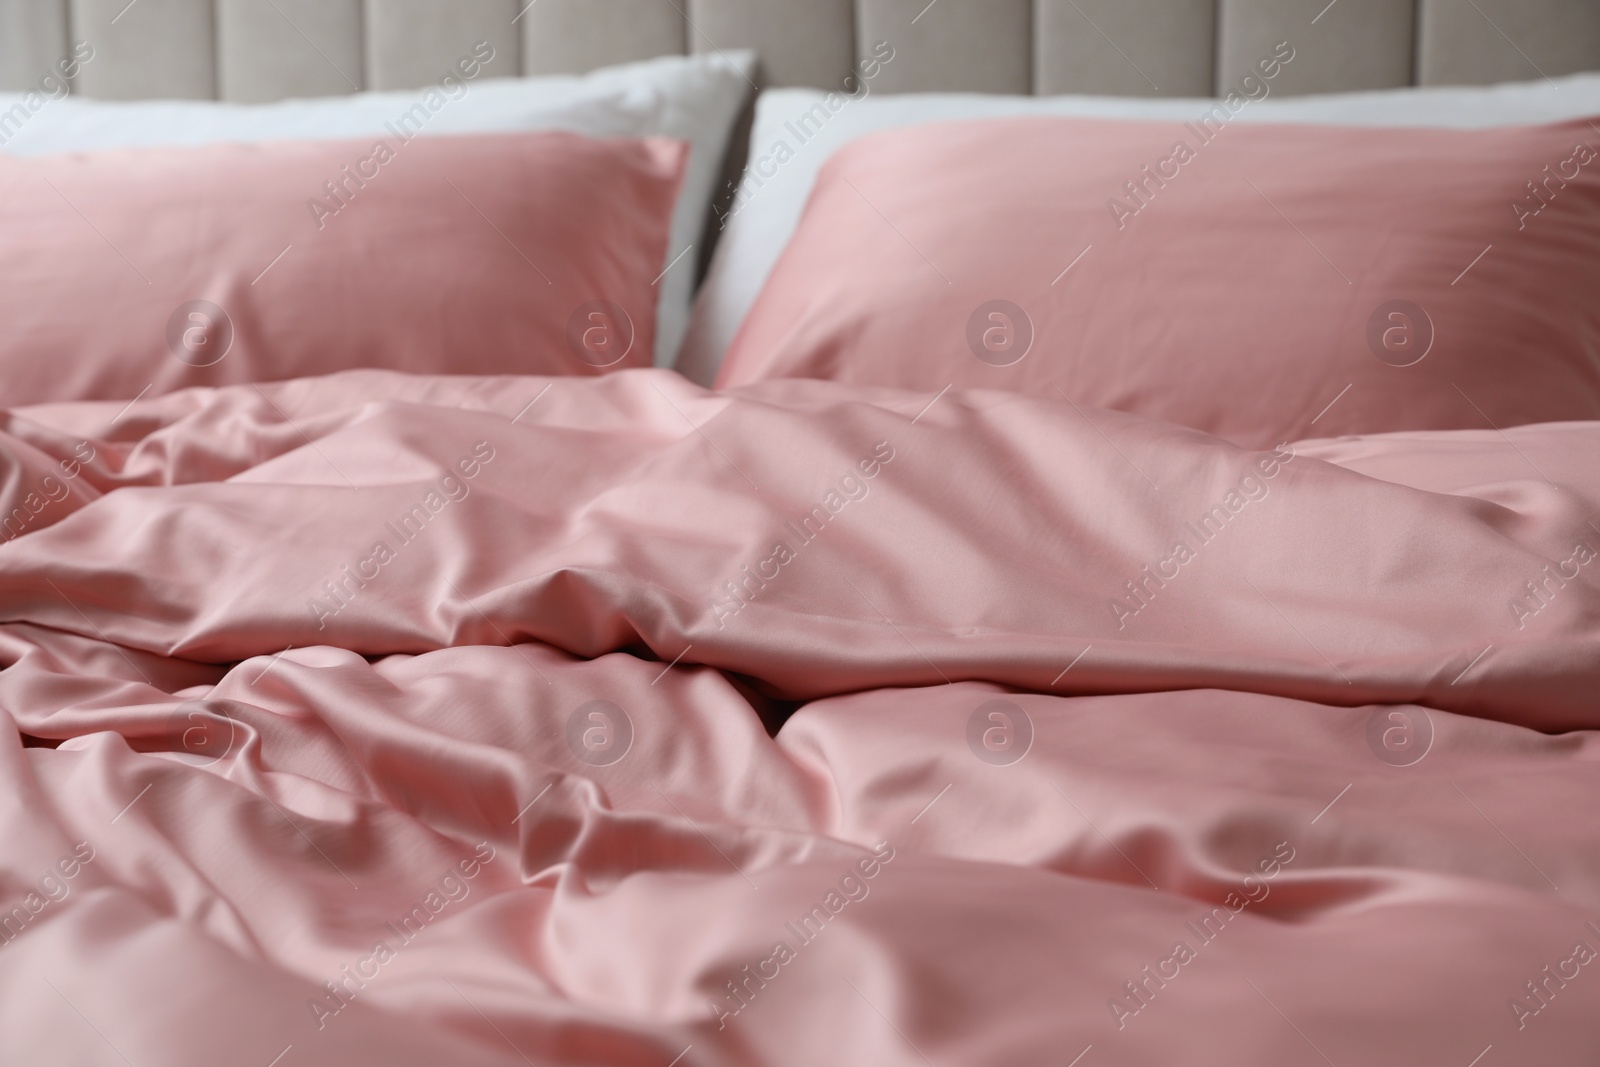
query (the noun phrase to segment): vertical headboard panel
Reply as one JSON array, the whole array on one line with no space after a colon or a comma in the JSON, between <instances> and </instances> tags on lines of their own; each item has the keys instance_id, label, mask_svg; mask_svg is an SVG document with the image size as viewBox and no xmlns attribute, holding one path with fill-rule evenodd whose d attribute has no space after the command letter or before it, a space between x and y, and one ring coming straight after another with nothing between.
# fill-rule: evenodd
<instances>
[{"instance_id":1,"label":"vertical headboard panel","mask_svg":"<svg viewBox=\"0 0 1600 1067\"><path fill-rule=\"evenodd\" d=\"M1215 82L1216 0L1036 0L1035 24L1034 92L1042 94L1106 94L1130 96L1210 96Z\"/></svg>"},{"instance_id":2,"label":"vertical headboard panel","mask_svg":"<svg viewBox=\"0 0 1600 1067\"><path fill-rule=\"evenodd\" d=\"M1421 0L1418 84L1480 84L1556 76L1593 69L1600 54L1600 0L1574 4L1566 0Z\"/></svg>"},{"instance_id":3,"label":"vertical headboard panel","mask_svg":"<svg viewBox=\"0 0 1600 1067\"><path fill-rule=\"evenodd\" d=\"M269 102L289 97L329 96L357 92L364 86L363 26L361 0L217 0L218 67L220 98L241 103Z\"/></svg>"},{"instance_id":4,"label":"vertical headboard panel","mask_svg":"<svg viewBox=\"0 0 1600 1067\"><path fill-rule=\"evenodd\" d=\"M687 7L689 50L698 53L749 47L760 53L766 86L837 87L856 62L853 0L712 0L689 0Z\"/></svg>"},{"instance_id":5,"label":"vertical headboard panel","mask_svg":"<svg viewBox=\"0 0 1600 1067\"><path fill-rule=\"evenodd\" d=\"M886 41L895 48L894 59L883 67L872 88L880 92L953 91L1025 94L1032 92L1032 0L986 0L981 4L949 0L859 0L856 7L858 51L868 51L875 42Z\"/></svg>"},{"instance_id":6,"label":"vertical headboard panel","mask_svg":"<svg viewBox=\"0 0 1600 1067\"><path fill-rule=\"evenodd\" d=\"M367 89L409 89L438 83L461 60L470 57L480 41L494 49L492 61L483 65L483 77L507 77L522 74L521 24L516 20L522 5L513 0L365 0Z\"/></svg>"},{"instance_id":7,"label":"vertical headboard panel","mask_svg":"<svg viewBox=\"0 0 1600 1067\"><path fill-rule=\"evenodd\" d=\"M0 91L24 91L37 88L41 79L52 71L57 61L67 52L68 24L65 0L0 0Z\"/></svg>"},{"instance_id":8,"label":"vertical headboard panel","mask_svg":"<svg viewBox=\"0 0 1600 1067\"><path fill-rule=\"evenodd\" d=\"M1294 58L1275 79L1274 92L1288 94L1389 88L1413 85L1416 7L1413 0L1264 0L1220 0L1217 90L1221 96L1254 71L1256 64L1286 40L1294 50Z\"/></svg>"},{"instance_id":9,"label":"vertical headboard panel","mask_svg":"<svg viewBox=\"0 0 1600 1067\"><path fill-rule=\"evenodd\" d=\"M70 0L72 37L93 43L95 58L82 66L75 87L88 96L110 99L170 98L175 99L215 99L217 94L214 0Z\"/></svg>"},{"instance_id":10,"label":"vertical headboard panel","mask_svg":"<svg viewBox=\"0 0 1600 1067\"><path fill-rule=\"evenodd\" d=\"M522 10L524 73L530 75L582 73L600 67L666 55L682 55L688 50L687 27L679 0L541 0Z\"/></svg>"},{"instance_id":11,"label":"vertical headboard panel","mask_svg":"<svg viewBox=\"0 0 1600 1067\"><path fill-rule=\"evenodd\" d=\"M87 96L113 98L218 98L243 102L433 85L483 41L495 51L483 72L491 77L579 72L656 55L752 49L761 55L765 85L836 88L878 41L891 42L896 56L874 78L874 91L977 91L1167 96L1227 93L1286 41L1295 55L1273 82L1275 95L1532 79L1600 68L1600 0L0 0L0 92L38 87L75 42L86 41L95 51L72 87Z\"/></svg>"}]
</instances>

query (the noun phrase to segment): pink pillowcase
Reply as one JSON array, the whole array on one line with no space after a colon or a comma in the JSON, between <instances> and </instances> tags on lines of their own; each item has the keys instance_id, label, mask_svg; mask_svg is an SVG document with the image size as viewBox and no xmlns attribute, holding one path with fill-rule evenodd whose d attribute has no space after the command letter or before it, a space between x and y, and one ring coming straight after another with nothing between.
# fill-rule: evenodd
<instances>
[{"instance_id":1,"label":"pink pillowcase","mask_svg":"<svg viewBox=\"0 0 1600 1067\"><path fill-rule=\"evenodd\" d=\"M588 374L651 363L658 275L686 148L676 141L596 140L568 133L140 149L0 162L0 406L80 399L126 399L185 387L292 378L366 367L435 374Z\"/></svg>"},{"instance_id":2,"label":"pink pillowcase","mask_svg":"<svg viewBox=\"0 0 1600 1067\"><path fill-rule=\"evenodd\" d=\"M1254 447L1314 436L1600 418L1600 160L1600 134L1588 123L1478 131L1179 124L1028 117L919 126L868 137L841 151L825 166L799 227L725 359L718 385L733 386L773 377L813 377L937 391L949 385L1026 391L1187 424Z\"/></svg>"}]
</instances>

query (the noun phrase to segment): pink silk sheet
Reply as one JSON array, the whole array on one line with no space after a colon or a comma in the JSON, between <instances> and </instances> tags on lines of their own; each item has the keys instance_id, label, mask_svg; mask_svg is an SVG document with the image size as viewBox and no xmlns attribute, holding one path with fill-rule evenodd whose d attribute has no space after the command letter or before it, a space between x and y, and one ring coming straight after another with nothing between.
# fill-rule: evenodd
<instances>
[{"instance_id":1,"label":"pink silk sheet","mask_svg":"<svg viewBox=\"0 0 1600 1067\"><path fill-rule=\"evenodd\" d=\"M0 1062L21 1064L904 1065L1593 1065L1600 1057L1600 517L1600 423L1302 441L1255 453L1170 424L999 392L914 393L788 380L712 395L660 370L590 378L426 378L371 371L114 403L38 406L0 415Z\"/></svg>"}]
</instances>

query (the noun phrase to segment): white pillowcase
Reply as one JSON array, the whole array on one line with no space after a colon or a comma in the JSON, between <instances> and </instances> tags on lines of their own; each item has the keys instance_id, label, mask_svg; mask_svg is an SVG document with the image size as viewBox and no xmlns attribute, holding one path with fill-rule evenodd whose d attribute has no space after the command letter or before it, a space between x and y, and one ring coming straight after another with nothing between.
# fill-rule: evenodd
<instances>
[{"instance_id":1,"label":"white pillowcase","mask_svg":"<svg viewBox=\"0 0 1600 1067\"><path fill-rule=\"evenodd\" d=\"M1210 98L1156 100L1086 96L1017 97L965 94L901 94L846 98L837 93L829 110L824 91L786 89L767 91L758 98L750 160L695 307L690 328L675 367L691 380L708 385L714 380L723 357L795 229L820 168L835 151L856 138L882 130L928 122L1026 115L1052 115L1162 121L1195 120L1221 102ZM1582 74L1555 80L1487 87L1415 88L1371 92L1263 99L1247 103L1233 117L1237 121L1346 125L1474 128L1551 122L1600 114L1600 75Z\"/></svg>"},{"instance_id":2,"label":"white pillowcase","mask_svg":"<svg viewBox=\"0 0 1600 1067\"><path fill-rule=\"evenodd\" d=\"M562 129L598 137L665 136L690 142L692 151L674 215L658 306L656 364L670 365L687 326L696 273L697 253L733 126L752 88L755 54L743 51L714 55L663 58L599 70L586 75L467 81L468 91L438 108L422 128L423 135ZM255 105L184 101L107 102L68 97L46 103L21 122L0 127L0 150L23 156L135 146L198 144L229 141L324 140L380 135L430 91L424 90L373 93ZM20 94L0 94L0 116L25 100Z\"/></svg>"}]
</instances>

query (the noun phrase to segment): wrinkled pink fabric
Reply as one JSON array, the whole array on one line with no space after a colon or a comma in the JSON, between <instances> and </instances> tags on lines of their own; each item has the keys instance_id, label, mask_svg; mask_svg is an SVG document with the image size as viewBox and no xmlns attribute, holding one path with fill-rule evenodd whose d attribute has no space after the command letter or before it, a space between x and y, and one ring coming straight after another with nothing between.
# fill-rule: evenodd
<instances>
[{"instance_id":1,"label":"wrinkled pink fabric","mask_svg":"<svg viewBox=\"0 0 1600 1067\"><path fill-rule=\"evenodd\" d=\"M1600 721L1600 476L1595 422L1308 441L1257 453L1166 423L1006 393L914 393L793 380L711 395L666 372L628 371L602 378L420 378L373 371L143 400L32 407L0 417L0 514L29 517L0 547L1 920L24 909L0 944L0 1060L19 1063L590 1064L1285 1064L1592 1063L1600 1042L1600 772L1593 730Z\"/></svg>"},{"instance_id":2,"label":"wrinkled pink fabric","mask_svg":"<svg viewBox=\"0 0 1600 1067\"><path fill-rule=\"evenodd\" d=\"M1170 420L1255 447L1312 436L1422 429L1471 429L1600 417L1600 161L1600 124L1588 121L1490 130L1384 129L1231 124L1198 114L1188 123L1040 117L923 124L863 137L829 158L798 227L722 363L719 385L738 386L773 377L803 377L935 391L948 386L1014 390Z\"/></svg>"}]
</instances>

